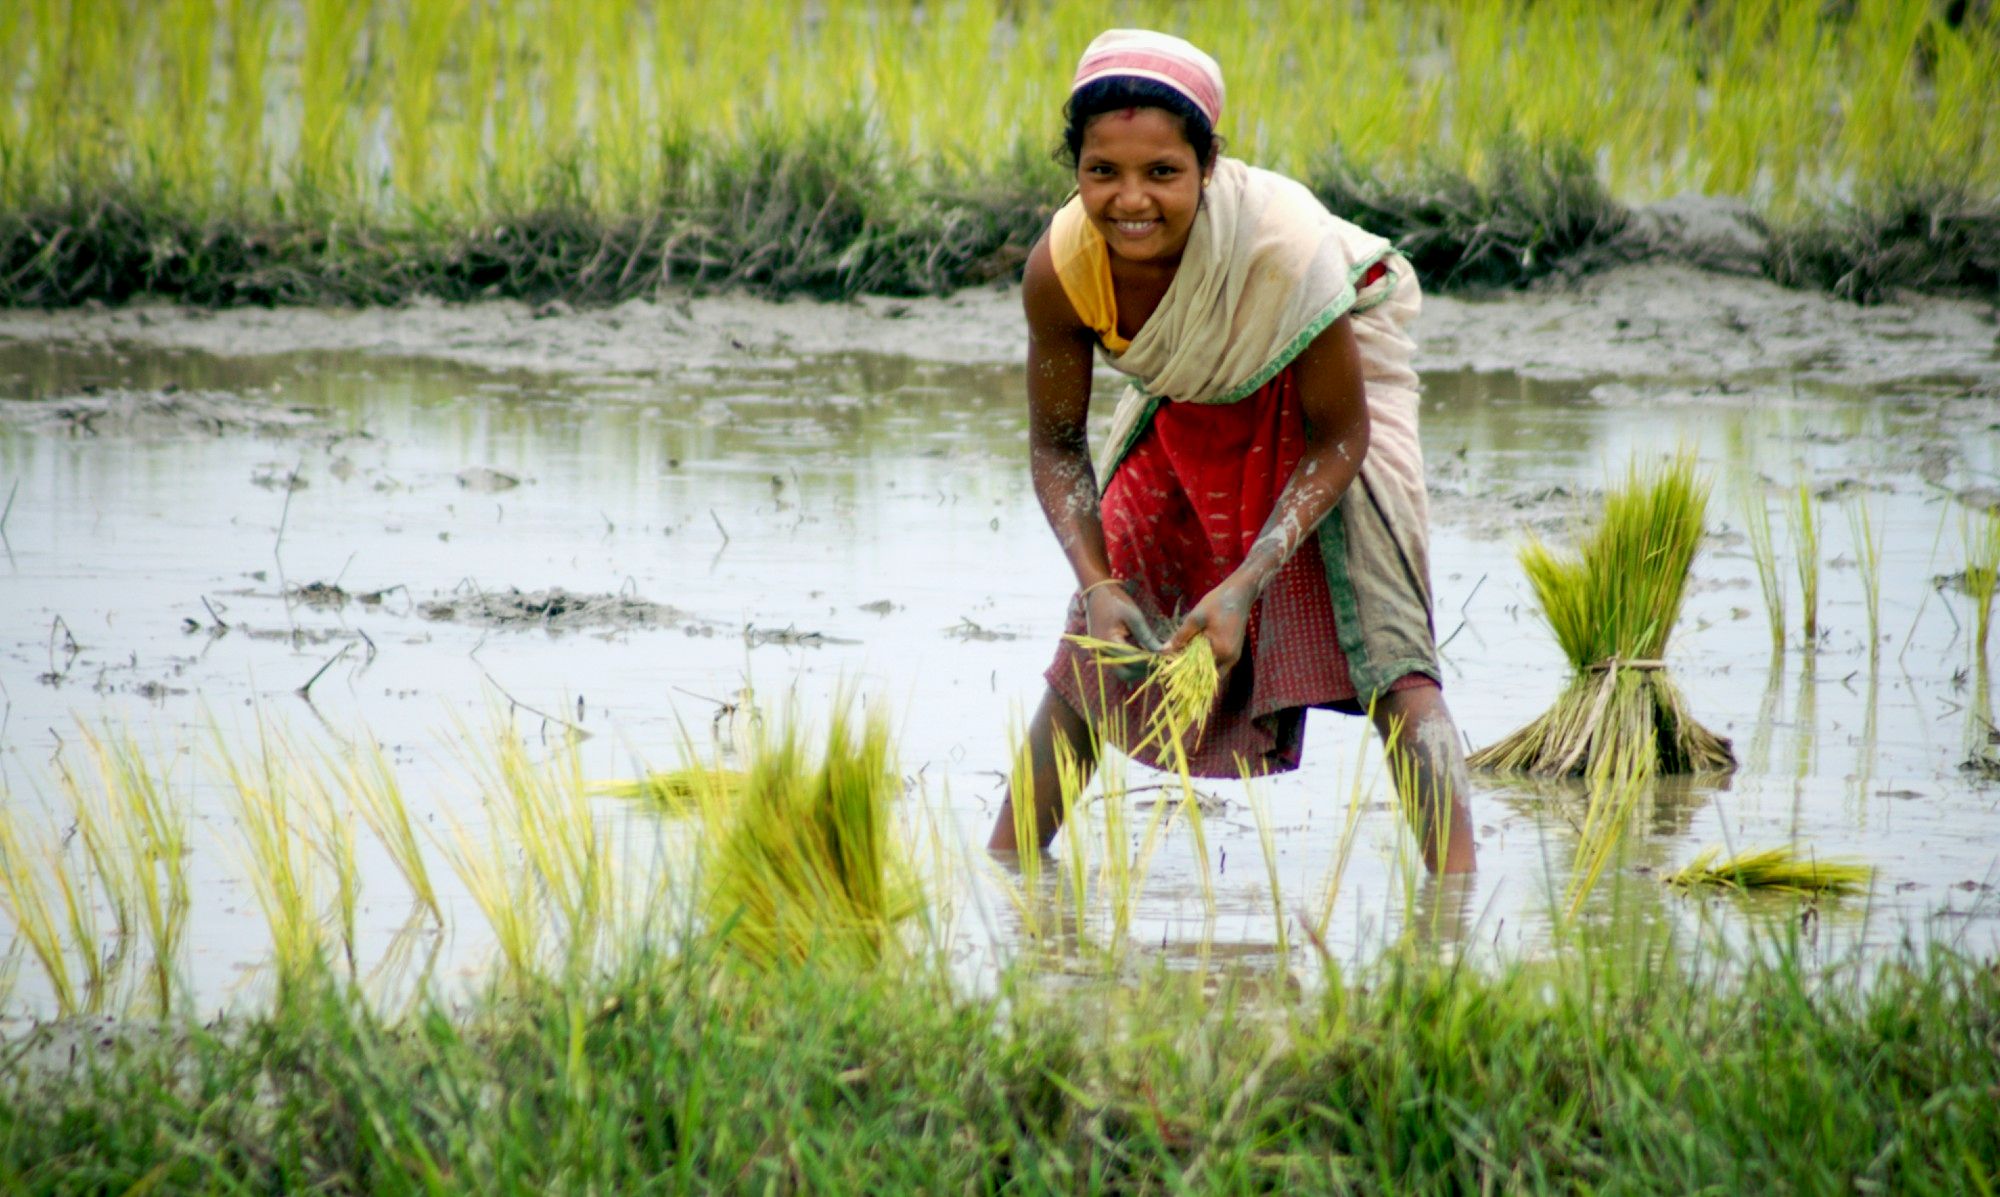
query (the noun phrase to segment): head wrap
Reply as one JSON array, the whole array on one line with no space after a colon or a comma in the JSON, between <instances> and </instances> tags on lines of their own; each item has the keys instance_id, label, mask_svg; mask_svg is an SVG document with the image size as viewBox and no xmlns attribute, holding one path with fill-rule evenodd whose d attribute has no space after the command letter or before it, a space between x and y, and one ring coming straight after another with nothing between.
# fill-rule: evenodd
<instances>
[{"instance_id":1,"label":"head wrap","mask_svg":"<svg viewBox=\"0 0 2000 1197\"><path fill-rule=\"evenodd\" d=\"M1083 52L1072 85L1071 94L1098 79L1116 76L1143 78L1166 85L1188 98L1214 128L1220 119L1225 93L1220 68L1213 58L1182 38L1147 30L1113 29L1098 35Z\"/></svg>"}]
</instances>

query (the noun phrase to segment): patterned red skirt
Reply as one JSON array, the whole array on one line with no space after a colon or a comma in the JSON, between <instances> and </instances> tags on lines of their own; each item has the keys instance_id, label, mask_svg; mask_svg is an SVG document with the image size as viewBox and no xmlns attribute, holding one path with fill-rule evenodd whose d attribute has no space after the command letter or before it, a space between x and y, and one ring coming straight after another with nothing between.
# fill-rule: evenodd
<instances>
[{"instance_id":1,"label":"patterned red skirt","mask_svg":"<svg viewBox=\"0 0 2000 1197\"><path fill-rule=\"evenodd\" d=\"M1234 404L1163 403L1114 474L1099 503L1110 568L1123 579L1164 640L1194 605L1242 563L1306 448L1304 417L1289 366L1258 391ZM1188 767L1195 776L1222 777L1290 771L1300 761L1305 709L1319 707L1360 713L1338 629L1318 537L1309 537L1270 582L1248 621L1244 654L1229 675L1197 745L1190 745ZM1100 731L1143 727L1150 693L1134 703L1131 688L1095 666L1086 652L1064 640L1045 676L1050 686ZM1413 672L1387 686L1390 691L1437 683ZM1084 631L1083 605L1072 602L1067 632ZM1150 749L1138 759L1157 768L1167 765Z\"/></svg>"}]
</instances>

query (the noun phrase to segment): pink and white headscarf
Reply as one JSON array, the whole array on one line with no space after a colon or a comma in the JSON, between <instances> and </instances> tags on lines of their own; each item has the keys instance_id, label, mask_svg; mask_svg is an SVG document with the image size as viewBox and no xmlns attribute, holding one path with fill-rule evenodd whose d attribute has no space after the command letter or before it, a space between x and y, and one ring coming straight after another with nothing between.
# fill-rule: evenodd
<instances>
[{"instance_id":1,"label":"pink and white headscarf","mask_svg":"<svg viewBox=\"0 0 2000 1197\"><path fill-rule=\"evenodd\" d=\"M1114 76L1140 77L1160 83L1186 96L1205 117L1212 129L1218 124L1226 92L1219 66L1212 57L1182 38L1149 30L1115 29L1106 31L1092 41L1081 56L1070 94L1099 79Z\"/></svg>"}]
</instances>

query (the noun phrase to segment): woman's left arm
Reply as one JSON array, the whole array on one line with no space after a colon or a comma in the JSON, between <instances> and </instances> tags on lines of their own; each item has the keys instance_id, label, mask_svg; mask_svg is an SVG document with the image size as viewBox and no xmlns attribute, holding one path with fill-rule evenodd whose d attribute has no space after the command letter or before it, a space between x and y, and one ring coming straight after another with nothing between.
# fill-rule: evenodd
<instances>
[{"instance_id":1,"label":"woman's left arm","mask_svg":"<svg viewBox=\"0 0 2000 1197\"><path fill-rule=\"evenodd\" d=\"M1277 572L1331 511L1357 475L1368 450L1370 431L1361 361L1348 316L1342 316L1322 331L1294 361L1294 376L1304 417L1306 449L1280 494L1265 525L1238 568L1194 608L1168 646L1170 651L1187 645L1197 633L1207 635L1224 672L1241 657L1251 609Z\"/></svg>"}]
</instances>

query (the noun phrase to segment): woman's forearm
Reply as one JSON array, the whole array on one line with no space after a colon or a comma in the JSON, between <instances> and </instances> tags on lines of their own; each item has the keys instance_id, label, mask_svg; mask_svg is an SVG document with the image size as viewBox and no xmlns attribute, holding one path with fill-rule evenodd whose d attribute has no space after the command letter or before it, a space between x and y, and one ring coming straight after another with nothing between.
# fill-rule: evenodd
<instances>
[{"instance_id":1,"label":"woman's forearm","mask_svg":"<svg viewBox=\"0 0 2000 1197\"><path fill-rule=\"evenodd\" d=\"M1099 511L1096 480L1085 440L1078 436L1073 442L1068 438L1036 438L1031 447L1031 475L1037 498L1081 588L1109 578L1110 574Z\"/></svg>"},{"instance_id":2,"label":"woman's forearm","mask_svg":"<svg viewBox=\"0 0 2000 1197\"><path fill-rule=\"evenodd\" d=\"M1307 449L1280 493L1269 518L1234 576L1259 596L1279 570L1332 511L1357 476L1369 442L1369 427L1364 408L1346 427L1331 435L1315 436L1309 426Z\"/></svg>"}]
</instances>

